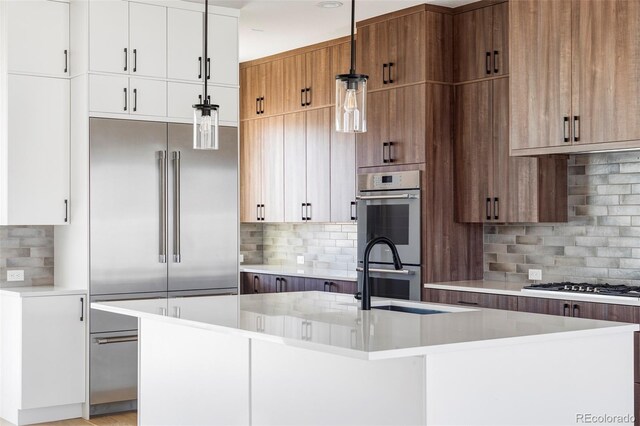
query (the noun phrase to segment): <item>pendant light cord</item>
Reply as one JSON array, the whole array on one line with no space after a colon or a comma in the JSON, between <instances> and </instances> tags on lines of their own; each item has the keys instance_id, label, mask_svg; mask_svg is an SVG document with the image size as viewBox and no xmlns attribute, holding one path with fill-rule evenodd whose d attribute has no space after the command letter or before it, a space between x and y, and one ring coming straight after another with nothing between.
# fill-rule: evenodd
<instances>
[{"instance_id":1,"label":"pendant light cord","mask_svg":"<svg viewBox=\"0 0 640 426\"><path fill-rule=\"evenodd\" d=\"M209 64L208 57L208 0L205 0L205 9L204 24L205 28L204 35L204 60L205 72L203 73L204 77L204 96L203 103L208 104L207 82L208 76L208 62Z\"/></svg>"},{"instance_id":2,"label":"pendant light cord","mask_svg":"<svg viewBox=\"0 0 640 426\"><path fill-rule=\"evenodd\" d=\"M354 35L355 31L355 0L352 0L351 26L351 59L350 74L355 74L356 70L355 49Z\"/></svg>"}]
</instances>

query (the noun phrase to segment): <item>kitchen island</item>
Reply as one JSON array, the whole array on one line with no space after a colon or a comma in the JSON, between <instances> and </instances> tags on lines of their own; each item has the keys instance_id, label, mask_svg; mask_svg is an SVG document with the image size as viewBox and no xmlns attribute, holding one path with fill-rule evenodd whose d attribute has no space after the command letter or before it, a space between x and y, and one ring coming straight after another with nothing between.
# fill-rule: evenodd
<instances>
[{"instance_id":1,"label":"kitchen island","mask_svg":"<svg viewBox=\"0 0 640 426\"><path fill-rule=\"evenodd\" d=\"M233 296L221 296L94 303L91 308L140 318L139 369L139 421L141 425L219 425L242 424L269 425L477 425L573 425L586 415L620 416L619 420L631 422L633 410L633 334L638 325L485 309L476 309L374 298L373 306L412 311L401 312L378 309L361 311L352 296L317 292L302 292Z\"/></svg>"}]
</instances>

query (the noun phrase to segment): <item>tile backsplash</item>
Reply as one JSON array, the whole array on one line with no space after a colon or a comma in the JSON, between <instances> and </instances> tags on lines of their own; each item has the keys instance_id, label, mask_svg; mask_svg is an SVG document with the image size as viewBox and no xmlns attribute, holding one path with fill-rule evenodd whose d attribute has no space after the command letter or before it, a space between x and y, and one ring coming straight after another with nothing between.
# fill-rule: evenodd
<instances>
[{"instance_id":1,"label":"tile backsplash","mask_svg":"<svg viewBox=\"0 0 640 426\"><path fill-rule=\"evenodd\" d=\"M323 269L346 270L355 270L357 258L357 226L353 224L241 224L241 252L244 256L244 264L297 265L297 256L304 256L305 266Z\"/></svg>"},{"instance_id":2,"label":"tile backsplash","mask_svg":"<svg viewBox=\"0 0 640 426\"><path fill-rule=\"evenodd\" d=\"M528 268L542 269L544 282L567 281L640 285L640 152L622 152L570 156L568 169L569 223L486 225L484 229L484 279L528 282Z\"/></svg>"},{"instance_id":3,"label":"tile backsplash","mask_svg":"<svg viewBox=\"0 0 640 426\"><path fill-rule=\"evenodd\" d=\"M54 285L54 243L52 226L0 226L0 287L11 287L37 285ZM24 270L24 281L18 282L7 282L7 270L17 270Z\"/></svg>"}]
</instances>

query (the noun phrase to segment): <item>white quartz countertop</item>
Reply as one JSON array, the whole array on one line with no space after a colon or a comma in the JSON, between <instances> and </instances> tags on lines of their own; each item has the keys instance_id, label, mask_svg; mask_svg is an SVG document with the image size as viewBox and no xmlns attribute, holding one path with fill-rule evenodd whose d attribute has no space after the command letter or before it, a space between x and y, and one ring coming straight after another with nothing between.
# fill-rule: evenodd
<instances>
[{"instance_id":1,"label":"white quartz countertop","mask_svg":"<svg viewBox=\"0 0 640 426\"><path fill-rule=\"evenodd\" d=\"M273 265L240 265L240 271L244 272L270 274L279 274L287 276L326 279L332 279L346 281L357 281L357 271L345 271L325 269L318 269L301 266Z\"/></svg>"},{"instance_id":2,"label":"white quartz countertop","mask_svg":"<svg viewBox=\"0 0 640 426\"><path fill-rule=\"evenodd\" d=\"M436 304L373 298L373 306L396 305L448 311L440 314L422 315L380 310L362 311L352 296L319 292L294 292L233 296L218 296L120 301L91 303L93 309L226 333L230 333L308 349L368 360L396 358L495 346L614 333L629 333L640 329L640 325L488 309L472 309Z\"/></svg>"},{"instance_id":3,"label":"white quartz countertop","mask_svg":"<svg viewBox=\"0 0 640 426\"><path fill-rule=\"evenodd\" d=\"M523 289L530 284L522 283L514 283L498 281L478 280L464 281L433 283L425 283L424 288L459 291L464 291L481 293L500 294L514 296L545 298L576 301L603 303L636 306L640 306L640 298L621 296L610 296L581 293L537 290Z\"/></svg>"},{"instance_id":4,"label":"white quartz countertop","mask_svg":"<svg viewBox=\"0 0 640 426\"><path fill-rule=\"evenodd\" d=\"M63 288L52 286L26 286L24 287L14 287L0 288L0 296L20 297L24 298L29 297L64 296L65 295L83 295L87 293L86 290L72 289Z\"/></svg>"}]
</instances>

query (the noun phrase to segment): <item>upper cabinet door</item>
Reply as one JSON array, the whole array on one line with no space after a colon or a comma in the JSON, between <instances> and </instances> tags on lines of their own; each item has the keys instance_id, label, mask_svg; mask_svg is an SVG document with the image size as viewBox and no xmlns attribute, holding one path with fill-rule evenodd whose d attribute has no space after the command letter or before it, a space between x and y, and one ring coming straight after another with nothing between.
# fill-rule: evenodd
<instances>
[{"instance_id":1,"label":"upper cabinet door","mask_svg":"<svg viewBox=\"0 0 640 426\"><path fill-rule=\"evenodd\" d=\"M330 222L330 167L331 116L330 118L331 108L309 110L306 114L306 138L307 208L306 212L308 221L315 222Z\"/></svg>"},{"instance_id":2,"label":"upper cabinet door","mask_svg":"<svg viewBox=\"0 0 640 426\"><path fill-rule=\"evenodd\" d=\"M509 3L510 11L510 91L513 95L510 101L510 136L511 150L564 146L570 144L569 123L571 107L571 1L559 1L518 0ZM602 67L613 65L602 63Z\"/></svg>"},{"instance_id":3,"label":"upper cabinet door","mask_svg":"<svg viewBox=\"0 0 640 426\"><path fill-rule=\"evenodd\" d=\"M36 1L8 1L8 66L10 72L20 72L32 74L62 77L69 75L69 3L38 0Z\"/></svg>"},{"instance_id":4,"label":"upper cabinet door","mask_svg":"<svg viewBox=\"0 0 640 426\"><path fill-rule=\"evenodd\" d=\"M509 72L509 15L508 2L504 2L496 5L489 8L492 12L493 17L492 22L492 61L493 75L507 75Z\"/></svg>"},{"instance_id":5,"label":"upper cabinet door","mask_svg":"<svg viewBox=\"0 0 640 426\"><path fill-rule=\"evenodd\" d=\"M240 135L240 219L242 223L257 223L261 217L260 205L262 202L262 150L261 139L263 123L264 120L250 120L241 122Z\"/></svg>"},{"instance_id":6,"label":"upper cabinet door","mask_svg":"<svg viewBox=\"0 0 640 426\"><path fill-rule=\"evenodd\" d=\"M92 0L89 4L89 15L90 71L118 73L129 73L128 60L130 56L129 47L129 6L127 1Z\"/></svg>"},{"instance_id":7,"label":"upper cabinet door","mask_svg":"<svg viewBox=\"0 0 640 426\"><path fill-rule=\"evenodd\" d=\"M329 74L331 67L331 52L329 48L324 48L306 54L306 62L305 67L306 79L306 85L307 93L305 94L306 106L313 107L329 106L331 102L330 97L331 90L330 85L335 82L335 75Z\"/></svg>"},{"instance_id":8,"label":"upper cabinet door","mask_svg":"<svg viewBox=\"0 0 640 426\"><path fill-rule=\"evenodd\" d=\"M139 76L165 78L167 62L166 58L167 54L166 32L167 28L167 11L166 7L130 2L129 44L131 51L129 57L129 66L131 74Z\"/></svg>"},{"instance_id":9,"label":"upper cabinet door","mask_svg":"<svg viewBox=\"0 0 640 426\"><path fill-rule=\"evenodd\" d=\"M282 113L283 109L284 82L283 77L283 60L278 60L259 65L258 70L261 95L262 99L260 103L260 107L261 115L272 115Z\"/></svg>"},{"instance_id":10,"label":"upper cabinet door","mask_svg":"<svg viewBox=\"0 0 640 426\"><path fill-rule=\"evenodd\" d=\"M305 54L300 54L283 59L283 70L284 88L284 112L293 112L301 110L306 107L306 74L305 72L306 58Z\"/></svg>"},{"instance_id":11,"label":"upper cabinet door","mask_svg":"<svg viewBox=\"0 0 640 426\"><path fill-rule=\"evenodd\" d=\"M129 82L130 94L130 114L136 115L167 117L167 82L158 80L134 78L132 77Z\"/></svg>"},{"instance_id":12,"label":"upper cabinet door","mask_svg":"<svg viewBox=\"0 0 640 426\"><path fill-rule=\"evenodd\" d=\"M389 58L388 27L388 21L378 23L360 27L358 29L358 45L367 47L356 49L357 61L356 69L358 73L364 74L369 76L368 85L368 90L375 90L386 86Z\"/></svg>"},{"instance_id":13,"label":"upper cabinet door","mask_svg":"<svg viewBox=\"0 0 640 426\"><path fill-rule=\"evenodd\" d=\"M262 145L262 178L263 220L267 222L284 222L284 120L282 115L265 119L263 124L261 141Z\"/></svg>"},{"instance_id":14,"label":"upper cabinet door","mask_svg":"<svg viewBox=\"0 0 640 426\"><path fill-rule=\"evenodd\" d=\"M335 112L335 108L330 108L331 134L330 159L331 179L330 185L331 203L331 222L348 222L356 219L355 196L356 198L356 161L355 157L356 149L356 138L355 134L336 132L334 116Z\"/></svg>"},{"instance_id":15,"label":"upper cabinet door","mask_svg":"<svg viewBox=\"0 0 640 426\"><path fill-rule=\"evenodd\" d=\"M389 114L389 95L390 91L376 91L378 92L368 93L367 106L367 132L358 134L357 137L357 163L358 167L366 167L386 165L385 159L387 154L390 131Z\"/></svg>"},{"instance_id":16,"label":"upper cabinet door","mask_svg":"<svg viewBox=\"0 0 640 426\"><path fill-rule=\"evenodd\" d=\"M284 218L285 222L301 222L305 221L305 210L303 204L307 202L307 170L306 151L307 147L306 140L306 116L305 112L297 112L299 113L285 114L284 119L284 200L285 204L284 211Z\"/></svg>"},{"instance_id":17,"label":"upper cabinet door","mask_svg":"<svg viewBox=\"0 0 640 426\"><path fill-rule=\"evenodd\" d=\"M343 43L332 47L331 48L331 70L332 68L330 86L330 102L332 106L335 101L335 76L341 74L348 74L350 69L350 57L351 47L350 43ZM356 49L357 51L357 44Z\"/></svg>"},{"instance_id":18,"label":"upper cabinet door","mask_svg":"<svg viewBox=\"0 0 640 426\"><path fill-rule=\"evenodd\" d=\"M492 81L483 81L455 86L455 182L456 186L455 197L455 217L458 222L482 223L491 219L491 202L493 183L493 153L491 93Z\"/></svg>"},{"instance_id":19,"label":"upper cabinet door","mask_svg":"<svg viewBox=\"0 0 640 426\"><path fill-rule=\"evenodd\" d=\"M425 80L425 59L426 45L425 12L420 12L390 20L387 26L388 36L389 54L387 78L388 84L397 85L401 85L421 82Z\"/></svg>"},{"instance_id":20,"label":"upper cabinet door","mask_svg":"<svg viewBox=\"0 0 640 426\"><path fill-rule=\"evenodd\" d=\"M390 126L390 133L389 146L386 151L387 163L392 165L422 163L426 161L425 155L426 125L426 109L427 99L430 106L438 104L442 98L435 91L444 90L445 86L430 84L423 84L403 87L391 91L389 96ZM428 90L425 98L425 89Z\"/></svg>"},{"instance_id":21,"label":"upper cabinet door","mask_svg":"<svg viewBox=\"0 0 640 426\"><path fill-rule=\"evenodd\" d=\"M169 8L167 11L168 58L167 66L168 70L168 78L172 79L194 81L202 81L204 68L203 59L203 34L202 30L203 26L203 13L186 10Z\"/></svg>"},{"instance_id":22,"label":"upper cabinet door","mask_svg":"<svg viewBox=\"0 0 640 426\"><path fill-rule=\"evenodd\" d=\"M640 139L640 40L640 2L636 0L582 0L573 2L574 17L573 28L573 93L572 142L584 144L634 140Z\"/></svg>"},{"instance_id":23,"label":"upper cabinet door","mask_svg":"<svg viewBox=\"0 0 640 426\"><path fill-rule=\"evenodd\" d=\"M68 219L65 200L69 201L70 121L70 80L66 79L17 75L9 75L8 86L8 177L8 225L62 225L68 223ZM38 122L34 126L34 117L38 117Z\"/></svg>"},{"instance_id":24,"label":"upper cabinet door","mask_svg":"<svg viewBox=\"0 0 640 426\"><path fill-rule=\"evenodd\" d=\"M208 80L210 84L219 84L238 85L238 17L209 14L209 28L208 37L210 61L208 64Z\"/></svg>"},{"instance_id":25,"label":"upper cabinet door","mask_svg":"<svg viewBox=\"0 0 640 426\"><path fill-rule=\"evenodd\" d=\"M492 8L486 7L459 14L454 16L454 78L456 82L475 80L490 76L492 72Z\"/></svg>"}]
</instances>

